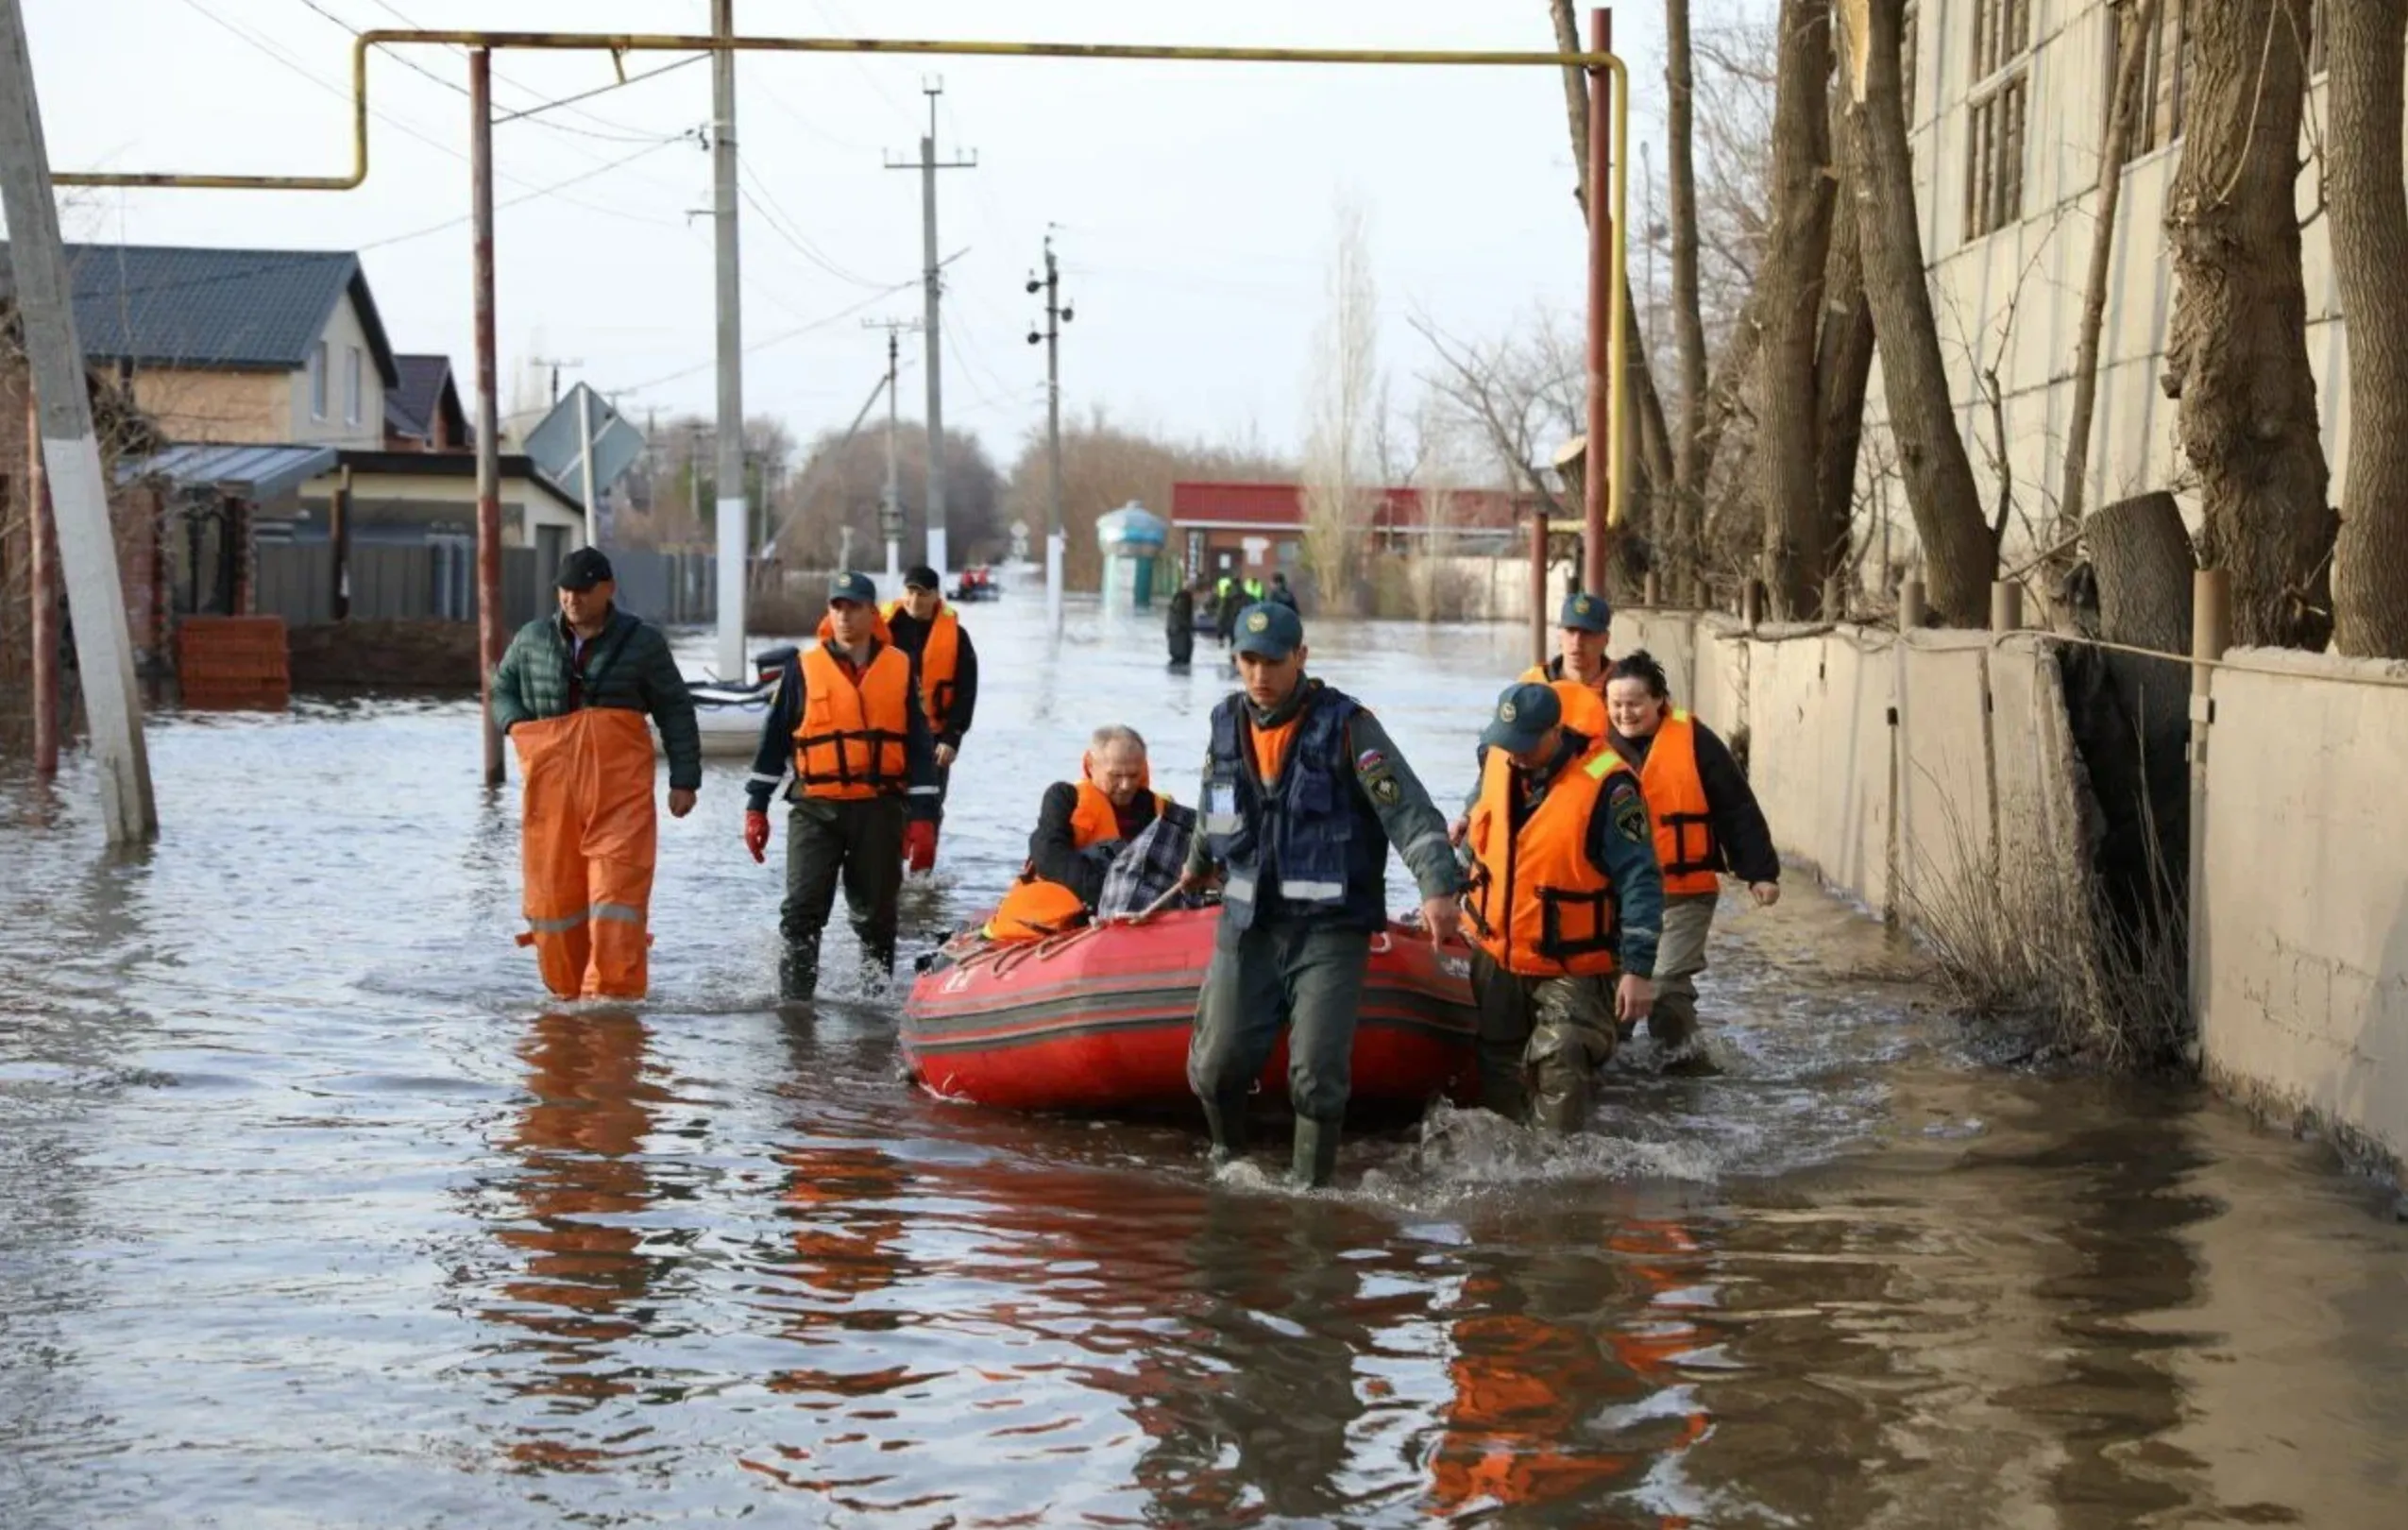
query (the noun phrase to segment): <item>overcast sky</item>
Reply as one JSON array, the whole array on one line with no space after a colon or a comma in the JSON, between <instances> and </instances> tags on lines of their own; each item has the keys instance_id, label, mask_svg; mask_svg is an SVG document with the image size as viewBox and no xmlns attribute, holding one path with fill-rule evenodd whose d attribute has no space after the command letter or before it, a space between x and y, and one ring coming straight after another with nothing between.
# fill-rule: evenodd
<instances>
[{"instance_id":1,"label":"overcast sky","mask_svg":"<svg viewBox=\"0 0 2408 1530\"><path fill-rule=\"evenodd\" d=\"M922 83L941 72L941 153L976 151L978 167L941 175L941 246L949 266L943 368L948 426L977 432L1001 462L1043 417L1043 349L1026 341L1039 306L1022 288L1053 223L1076 316L1063 340L1064 406L1184 435L1292 447L1299 432L1336 197L1365 207L1382 305L1382 358L1402 403L1427 360L1404 319L1417 310L1459 335L1497 334L1540 303L1575 312L1585 284L1560 79L1551 72L752 57L739 63L747 406L808 435L850 417L883 366L883 340L863 319L919 314L920 178L883 165L912 157L928 117ZM704 0L25 0L54 168L325 174L347 168L348 26L707 31ZM699 64L497 130L500 337L505 379L534 356L577 359L570 375L625 396L630 415L713 408L710 159L693 136L709 119L709 67ZM448 351L466 375L471 353L466 60L459 52L415 48L371 60L371 176L352 194L94 191L73 198L71 239L361 250L387 329L399 350ZM738 0L738 32L1076 41L1543 49L1552 42L1544 0L1236 0L1179 7L1090 0ZM608 82L607 55L503 53L497 60L498 110L512 110ZM1616 38L1647 95L1660 73L1656 8L1623 8ZM917 416L924 383L912 336L903 399ZM670 60L636 54L631 75Z\"/></svg>"}]
</instances>

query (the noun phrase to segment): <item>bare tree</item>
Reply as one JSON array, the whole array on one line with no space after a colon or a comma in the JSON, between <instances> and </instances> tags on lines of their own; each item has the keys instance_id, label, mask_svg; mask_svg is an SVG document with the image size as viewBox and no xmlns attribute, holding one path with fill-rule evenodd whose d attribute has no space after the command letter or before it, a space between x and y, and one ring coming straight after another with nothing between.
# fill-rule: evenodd
<instances>
[{"instance_id":1,"label":"bare tree","mask_svg":"<svg viewBox=\"0 0 2408 1530\"><path fill-rule=\"evenodd\" d=\"M2332 579L2337 646L2347 654L2408 658L2408 289L2400 280L2408 264L2408 192L2402 189L2403 42L2408 42L2408 0L2349 0L2330 7L2330 210L2335 264L2347 325L2351 419L2340 526Z\"/></svg>"},{"instance_id":2,"label":"bare tree","mask_svg":"<svg viewBox=\"0 0 2408 1530\"><path fill-rule=\"evenodd\" d=\"M1368 494L1384 409L1376 351L1378 298L1365 213L1359 204L1343 199L1336 208L1324 316L1313 353L1314 378L1303 465L1303 554L1325 611L1344 611L1353 606L1359 528L1367 521Z\"/></svg>"},{"instance_id":3,"label":"bare tree","mask_svg":"<svg viewBox=\"0 0 2408 1530\"><path fill-rule=\"evenodd\" d=\"M1899 447L1902 477L1925 557L1930 608L1944 622L1976 626L1987 618L1989 582L1996 567L1996 544L1985 520L1965 444L1958 432L1923 260L1903 98L1900 57L1903 0L1838 0L1849 35L1846 150L1857 177L1857 214L1891 431Z\"/></svg>"},{"instance_id":4,"label":"bare tree","mask_svg":"<svg viewBox=\"0 0 2408 1530\"><path fill-rule=\"evenodd\" d=\"M2201 489L2201 563L2231 573L2233 634L2240 642L2322 648L2330 638L2328 561L2335 535L2305 334L2306 308L2296 203L2309 0L2229 0L2225 5L2185 8L2197 50L2187 98L2181 162L2169 194L2165 224L2179 286L2163 385L2179 402L2179 438ZM2334 229L2353 353L2364 309L2349 293L2344 230L2362 228L2363 204L2345 212L2336 204ZM2357 421L2366 423L2366 381L2353 364L2350 377ZM2396 286L2400 266L2392 263L2376 285ZM2336 144L2336 158L2373 151ZM2335 69L2336 125L2343 91ZM2384 254L2408 258L2407 242Z\"/></svg>"},{"instance_id":5,"label":"bare tree","mask_svg":"<svg viewBox=\"0 0 2408 1530\"><path fill-rule=\"evenodd\" d=\"M1809 615L1819 604L1823 537L1819 489L1818 332L1832 219L1827 79L1830 70L1829 0L1782 0L1772 163L1774 194L1771 235L1757 280L1762 326L1762 395L1754 464L1755 512L1763 529L1763 573L1778 615L1793 619Z\"/></svg>"},{"instance_id":6,"label":"bare tree","mask_svg":"<svg viewBox=\"0 0 2408 1530\"><path fill-rule=\"evenodd\" d=\"M1670 536L1676 587L1686 586L1694 564L1694 507L1702 495L1708 464L1701 450L1706 406L1707 361L1700 289L1700 226L1694 160L1694 85L1689 0L1666 0L1667 125L1672 327L1681 402L1678 435L1674 444L1672 524Z\"/></svg>"},{"instance_id":7,"label":"bare tree","mask_svg":"<svg viewBox=\"0 0 2408 1530\"><path fill-rule=\"evenodd\" d=\"M2058 511L2058 536L2069 543L2079 531L2087 487L2088 457L2094 410L2100 348L2124 167L2132 140L2146 60L2150 57L2158 28L2159 0L2135 0L2109 22L2118 27L2118 65L2104 123L2094 229L2078 332L2070 415Z\"/></svg>"},{"instance_id":8,"label":"bare tree","mask_svg":"<svg viewBox=\"0 0 2408 1530\"><path fill-rule=\"evenodd\" d=\"M1577 515L1579 506L1564 504L1548 472L1555 450L1583 428L1586 378L1579 338L1559 316L1541 310L1534 313L1523 332L1493 342L1461 341L1447 335L1427 314L1416 314L1408 321L1430 346L1435 366L1422 376L1428 401L1444 428L1478 440L1489 471L1474 475L1482 481L1503 481L1544 501L1551 518Z\"/></svg>"}]
</instances>

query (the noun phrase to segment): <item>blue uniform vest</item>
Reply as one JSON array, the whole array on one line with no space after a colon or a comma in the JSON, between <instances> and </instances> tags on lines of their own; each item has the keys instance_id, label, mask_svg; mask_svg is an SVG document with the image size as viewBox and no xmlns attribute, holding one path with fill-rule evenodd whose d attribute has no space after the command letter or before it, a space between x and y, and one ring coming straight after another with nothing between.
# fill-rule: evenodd
<instances>
[{"instance_id":1,"label":"blue uniform vest","mask_svg":"<svg viewBox=\"0 0 2408 1530\"><path fill-rule=\"evenodd\" d=\"M1385 866L1388 846L1383 826L1354 781L1353 761L1348 757L1348 725L1361 706L1350 697L1312 681L1314 689L1297 721L1278 782L1262 782L1253 756L1245 697L1227 697L1212 714L1201 824L1212 857L1228 869L1221 925L1232 932L1254 926L1311 924L1375 932L1386 926Z\"/></svg>"}]
</instances>

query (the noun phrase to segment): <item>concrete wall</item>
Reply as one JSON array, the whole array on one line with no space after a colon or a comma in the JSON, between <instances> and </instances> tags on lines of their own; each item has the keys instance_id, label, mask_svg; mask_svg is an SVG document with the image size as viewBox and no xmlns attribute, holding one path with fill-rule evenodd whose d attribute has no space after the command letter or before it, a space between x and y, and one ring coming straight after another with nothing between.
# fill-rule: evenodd
<instances>
[{"instance_id":1,"label":"concrete wall","mask_svg":"<svg viewBox=\"0 0 2408 1530\"><path fill-rule=\"evenodd\" d=\"M1746 750L1751 780L1785 855L1877 912L1913 922L1916 892L1970 876L2018 876L2017 906L2081 911L2092 896L2087 869L2101 825L2072 740L2053 638L2037 634L1916 633L1903 637L1854 628L1740 631L1725 617L1626 609L1616 615L1611 652L1651 651L1665 666L1677 700ZM2408 750L2408 665L2270 651L2239 651L2214 674L2200 952L2205 980L2196 1019L2205 1068L2218 1083L2258 1109L2308 1114L2359 1149L2394 1160L2408 1154L2408 821L2396 785ZM2087 922L2075 916L2061 938L2089 940Z\"/></svg>"},{"instance_id":2,"label":"concrete wall","mask_svg":"<svg viewBox=\"0 0 2408 1530\"><path fill-rule=\"evenodd\" d=\"M2276 673L2229 669L2216 673L2207 820L2210 871L2204 907L2207 1000L2198 1020L2206 1062L2218 1080L2262 1106L2309 1111L2396 1158L2408 1153L2408 814L2401 811L2399 781L2408 744L2408 665L2269 651L2237 651L2231 658Z\"/></svg>"}]
</instances>

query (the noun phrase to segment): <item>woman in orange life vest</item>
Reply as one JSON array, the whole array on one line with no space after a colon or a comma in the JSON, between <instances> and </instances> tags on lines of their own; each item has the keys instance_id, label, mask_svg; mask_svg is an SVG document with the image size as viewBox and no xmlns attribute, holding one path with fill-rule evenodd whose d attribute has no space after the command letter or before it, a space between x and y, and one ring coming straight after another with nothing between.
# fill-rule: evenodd
<instances>
[{"instance_id":1,"label":"woman in orange life vest","mask_svg":"<svg viewBox=\"0 0 2408 1530\"><path fill-rule=\"evenodd\" d=\"M1742 772L1721 740L1685 710L1670 706L1665 670L1642 649L1616 663L1606 688L1611 745L1638 774L1647 798L1667 897L1656 967L1658 994L1648 1028L1658 1048L1681 1071L1712 1072L1715 1065L1696 1042L1696 975L1704 968L1707 940L1723 871L1742 878L1756 905L1771 907L1779 897L1780 862L1765 819Z\"/></svg>"},{"instance_id":2,"label":"woman in orange life vest","mask_svg":"<svg viewBox=\"0 0 2408 1530\"><path fill-rule=\"evenodd\" d=\"M1558 623L1559 651L1557 656L1520 674L1520 681L1549 684L1555 689L1562 704L1564 724L1592 740L1604 738L1607 728L1603 699L1609 666L1606 652L1612 611L1603 595L1575 591L1565 598Z\"/></svg>"},{"instance_id":3,"label":"woman in orange life vest","mask_svg":"<svg viewBox=\"0 0 2408 1530\"><path fill-rule=\"evenodd\" d=\"M1588 1116L1591 1076L1615 1051L1618 1026L1645 1018L1652 1000L1662 890L1644 801L1636 778L1608 746L1565 723L1560 697L1552 686L1522 681L1501 693L1493 720L1481 736L1481 777L1459 836L1474 863L1463 906L1475 948L1470 976L1478 1020L1478 1067L1483 1106L1562 1134L1581 1130Z\"/></svg>"},{"instance_id":4,"label":"woman in orange life vest","mask_svg":"<svg viewBox=\"0 0 2408 1530\"><path fill-rule=\"evenodd\" d=\"M1169 798L1151 791L1145 742L1136 731L1121 724L1095 729L1084 756L1080 780L1050 785L1043 800L1038 826L1030 835L1028 862L984 929L990 941L1038 940L1084 922L1101 897L1107 872L1117 850L1150 825Z\"/></svg>"}]
</instances>

